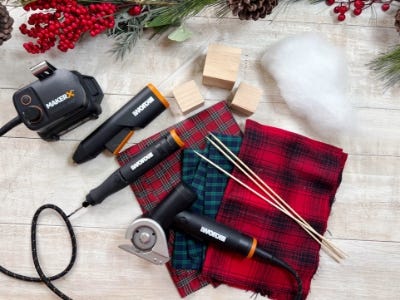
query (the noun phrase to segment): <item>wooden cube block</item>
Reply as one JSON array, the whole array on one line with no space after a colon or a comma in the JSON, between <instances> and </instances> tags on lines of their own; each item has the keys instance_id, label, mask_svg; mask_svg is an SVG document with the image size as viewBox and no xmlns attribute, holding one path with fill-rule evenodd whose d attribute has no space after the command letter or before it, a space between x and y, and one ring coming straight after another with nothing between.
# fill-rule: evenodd
<instances>
[{"instance_id":1,"label":"wooden cube block","mask_svg":"<svg viewBox=\"0 0 400 300\"><path fill-rule=\"evenodd\" d=\"M246 115L250 115L254 113L257 107L262 95L262 91L258 88L245 83L240 83L236 93L231 103L231 107L235 110Z\"/></svg>"},{"instance_id":2,"label":"wooden cube block","mask_svg":"<svg viewBox=\"0 0 400 300\"><path fill-rule=\"evenodd\" d=\"M203 85L214 86L230 90L232 89L237 79L239 68L242 49L216 44L211 44L208 48L205 64L203 72Z\"/></svg>"},{"instance_id":3,"label":"wooden cube block","mask_svg":"<svg viewBox=\"0 0 400 300\"><path fill-rule=\"evenodd\" d=\"M187 113L195 109L204 104L204 100L194 80L192 80L174 88L173 90L173 94L183 114Z\"/></svg>"}]
</instances>

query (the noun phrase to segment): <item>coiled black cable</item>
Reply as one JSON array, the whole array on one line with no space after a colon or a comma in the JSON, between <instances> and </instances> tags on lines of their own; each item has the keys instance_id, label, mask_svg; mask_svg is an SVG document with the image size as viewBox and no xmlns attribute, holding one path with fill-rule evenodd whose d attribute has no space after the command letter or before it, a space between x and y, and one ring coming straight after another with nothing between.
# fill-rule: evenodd
<instances>
[{"instance_id":1,"label":"coiled black cable","mask_svg":"<svg viewBox=\"0 0 400 300\"><path fill-rule=\"evenodd\" d=\"M31 231L31 240L32 256L35 268L39 276L40 277L31 277L18 274L8 270L1 266L0 267L0 271L6 275L11 277L17 279L30 282L42 282L52 291L58 296L62 299L67 300L71 300L73 299L67 296L56 287L50 282L56 280L66 275L70 271L74 264L76 259L77 252L77 248L76 237L72 226L70 221L65 213L58 206L51 204L47 204L38 208L34 215L32 220ZM72 252L69 264L63 271L56 275L49 277L45 275L40 265L37 252L37 241L36 236L38 219L41 212L46 209L51 209L57 212L61 217L65 223L67 227L70 237L72 248Z\"/></svg>"},{"instance_id":2,"label":"coiled black cable","mask_svg":"<svg viewBox=\"0 0 400 300\"><path fill-rule=\"evenodd\" d=\"M2 136L3 135L16 126L22 123L22 119L18 116L8 122L2 127L0 129L0 136Z\"/></svg>"},{"instance_id":3,"label":"coiled black cable","mask_svg":"<svg viewBox=\"0 0 400 300\"><path fill-rule=\"evenodd\" d=\"M295 297L294 300L301 300L303 295L303 290L302 283L301 279L296 271L290 266L285 262L272 255L266 251L258 247L257 247L254 254L254 257L258 257L262 260L271 262L276 265L281 267L291 273L295 279L297 283L297 292Z\"/></svg>"}]
</instances>

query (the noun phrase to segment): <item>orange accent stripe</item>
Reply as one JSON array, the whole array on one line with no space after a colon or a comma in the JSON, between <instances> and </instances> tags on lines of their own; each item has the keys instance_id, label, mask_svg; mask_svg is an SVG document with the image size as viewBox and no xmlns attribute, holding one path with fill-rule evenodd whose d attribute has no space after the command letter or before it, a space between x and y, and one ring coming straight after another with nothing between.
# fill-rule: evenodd
<instances>
[{"instance_id":1,"label":"orange accent stripe","mask_svg":"<svg viewBox=\"0 0 400 300\"><path fill-rule=\"evenodd\" d=\"M252 258L255 252L257 245L257 241L254 237L253 240L252 245L247 256L247 258Z\"/></svg>"},{"instance_id":2,"label":"orange accent stripe","mask_svg":"<svg viewBox=\"0 0 400 300\"><path fill-rule=\"evenodd\" d=\"M147 86L156 96L159 101L167 108L169 107L169 103L165 97L159 92L153 84L149 83Z\"/></svg>"},{"instance_id":3,"label":"orange accent stripe","mask_svg":"<svg viewBox=\"0 0 400 300\"><path fill-rule=\"evenodd\" d=\"M182 147L186 144L183 141L178 135L175 129L174 129L170 131L170 133L173 138L177 144L178 146Z\"/></svg>"},{"instance_id":4,"label":"orange accent stripe","mask_svg":"<svg viewBox=\"0 0 400 300\"><path fill-rule=\"evenodd\" d=\"M134 132L135 131L130 131L124 138L114 151L113 154L116 155L117 155L128 141L132 136Z\"/></svg>"}]
</instances>

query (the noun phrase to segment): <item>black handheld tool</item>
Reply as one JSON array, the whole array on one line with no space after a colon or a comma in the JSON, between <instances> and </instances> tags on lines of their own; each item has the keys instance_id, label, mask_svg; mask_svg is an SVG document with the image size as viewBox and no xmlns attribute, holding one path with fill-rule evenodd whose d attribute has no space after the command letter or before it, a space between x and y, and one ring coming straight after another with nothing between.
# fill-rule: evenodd
<instances>
[{"instance_id":1,"label":"black handheld tool","mask_svg":"<svg viewBox=\"0 0 400 300\"><path fill-rule=\"evenodd\" d=\"M97 118L101 112L101 108L100 104L104 95L96 80L90 76L83 75L76 71L71 71L63 69L58 69L46 61L44 61L30 68L32 73L38 80L16 91L13 97L13 102L17 112L18 116L13 119L0 129L0 136L4 134L21 123L24 123L28 128L37 132L42 139L49 141L58 140L61 135L73 129L88 120Z\"/></svg>"},{"instance_id":2,"label":"black handheld tool","mask_svg":"<svg viewBox=\"0 0 400 300\"><path fill-rule=\"evenodd\" d=\"M94 158L106 148L114 154L118 154L122 148L130 138L135 130L139 128L143 128L165 110L170 105L165 98L152 84L149 84L144 88L127 103L101 125L80 143L77 149L73 155L73 160L77 163L82 163Z\"/></svg>"},{"instance_id":3,"label":"black handheld tool","mask_svg":"<svg viewBox=\"0 0 400 300\"><path fill-rule=\"evenodd\" d=\"M168 135L163 137L135 156L126 164L118 169L113 173L100 185L90 191L82 205L84 207L100 204L105 198L132 183L152 168L176 151L184 146L184 143L178 135L175 130L171 130Z\"/></svg>"},{"instance_id":4,"label":"black handheld tool","mask_svg":"<svg viewBox=\"0 0 400 300\"><path fill-rule=\"evenodd\" d=\"M132 241L132 245L120 245L119 247L124 250L138 256L155 264L164 264L170 260L166 236L164 230L169 227L177 213L191 206L198 196L188 187L184 184L180 184L149 214L136 219L128 228L126 234L126 238Z\"/></svg>"},{"instance_id":5,"label":"black handheld tool","mask_svg":"<svg viewBox=\"0 0 400 300\"><path fill-rule=\"evenodd\" d=\"M215 244L222 249L238 253L248 258L253 258L272 263L285 269L294 276L297 282L297 292L294 300L302 300L302 282L296 271L283 261L273 256L258 245L255 238L244 234L234 229L201 215L197 215L191 212L184 210L191 206L196 199L194 192L188 186L181 184L174 190L147 216L141 217L135 220L128 228L126 232L126 238L131 241L132 245L119 245L120 248L156 264L161 264L166 263L170 259L168 250L166 230L171 227L201 241Z\"/></svg>"}]
</instances>

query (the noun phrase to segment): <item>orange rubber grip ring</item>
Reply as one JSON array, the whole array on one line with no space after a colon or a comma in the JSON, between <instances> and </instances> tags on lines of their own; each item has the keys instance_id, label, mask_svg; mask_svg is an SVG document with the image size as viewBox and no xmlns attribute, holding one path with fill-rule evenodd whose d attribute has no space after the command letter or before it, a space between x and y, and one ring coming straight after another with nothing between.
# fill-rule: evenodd
<instances>
[{"instance_id":1,"label":"orange rubber grip ring","mask_svg":"<svg viewBox=\"0 0 400 300\"><path fill-rule=\"evenodd\" d=\"M167 108L169 107L169 103L165 97L161 94L153 84L149 83L147 86L153 93L162 104Z\"/></svg>"},{"instance_id":2,"label":"orange rubber grip ring","mask_svg":"<svg viewBox=\"0 0 400 300\"><path fill-rule=\"evenodd\" d=\"M170 133L173 139L174 139L178 146L182 148L185 144L183 141L178 135L175 129L174 129L170 131Z\"/></svg>"},{"instance_id":3,"label":"orange rubber grip ring","mask_svg":"<svg viewBox=\"0 0 400 300\"><path fill-rule=\"evenodd\" d=\"M255 252L257 245L257 241L254 237L253 240L252 245L246 258L252 258Z\"/></svg>"}]
</instances>

